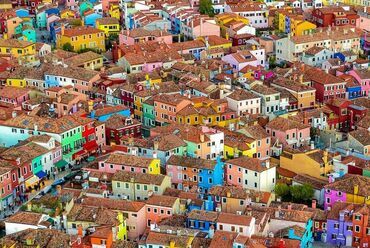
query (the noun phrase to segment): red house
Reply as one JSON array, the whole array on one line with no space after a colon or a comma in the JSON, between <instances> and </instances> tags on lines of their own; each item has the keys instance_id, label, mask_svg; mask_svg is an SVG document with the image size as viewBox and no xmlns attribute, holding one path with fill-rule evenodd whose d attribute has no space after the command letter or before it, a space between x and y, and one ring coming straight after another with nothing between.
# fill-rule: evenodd
<instances>
[{"instance_id":1,"label":"red house","mask_svg":"<svg viewBox=\"0 0 370 248\"><path fill-rule=\"evenodd\" d=\"M353 113L354 112L350 111L349 107L352 103L348 100L337 98L333 99L329 99L326 104L326 106L330 108L334 113L337 118L328 118L328 124L330 128L335 127L339 129L345 129L343 128L351 129L353 122Z\"/></svg>"},{"instance_id":2,"label":"red house","mask_svg":"<svg viewBox=\"0 0 370 248\"><path fill-rule=\"evenodd\" d=\"M110 117L106 122L106 132L107 144L113 144L120 145L122 137L141 137L141 123L138 121L129 117L123 117L125 116L115 114Z\"/></svg>"},{"instance_id":3,"label":"red house","mask_svg":"<svg viewBox=\"0 0 370 248\"><path fill-rule=\"evenodd\" d=\"M123 86L121 92L121 97L123 105L124 105L130 108L131 113L135 112L134 111L134 94L137 92L144 90L144 86L142 85L136 84L138 85L129 84L127 84Z\"/></svg>"},{"instance_id":4,"label":"red house","mask_svg":"<svg viewBox=\"0 0 370 248\"><path fill-rule=\"evenodd\" d=\"M311 81L312 85L316 90L316 101L322 103L326 102L330 99L335 98L340 98L344 99L346 96L346 82L340 78L325 72L318 68L311 68L305 72L304 76L307 80Z\"/></svg>"},{"instance_id":5,"label":"red house","mask_svg":"<svg viewBox=\"0 0 370 248\"><path fill-rule=\"evenodd\" d=\"M313 10L312 15L313 22L319 27L337 26L350 25L355 25L356 21L359 17L355 12L348 7L332 6L326 6L328 7L318 8Z\"/></svg>"},{"instance_id":6,"label":"red house","mask_svg":"<svg viewBox=\"0 0 370 248\"><path fill-rule=\"evenodd\" d=\"M7 205L13 202L12 196L13 190L11 173L12 175L13 166L9 163L6 161L1 161L0 159L0 165L1 163L0 170L0 200L1 198L0 204L5 205Z\"/></svg>"},{"instance_id":7,"label":"red house","mask_svg":"<svg viewBox=\"0 0 370 248\"><path fill-rule=\"evenodd\" d=\"M97 152L98 147L99 147L96 140L95 128L94 124L95 120L87 118L81 117L79 118L82 128L82 138L84 139L83 148L83 149L75 154L74 153L74 158L77 159L81 159L86 157Z\"/></svg>"}]
</instances>

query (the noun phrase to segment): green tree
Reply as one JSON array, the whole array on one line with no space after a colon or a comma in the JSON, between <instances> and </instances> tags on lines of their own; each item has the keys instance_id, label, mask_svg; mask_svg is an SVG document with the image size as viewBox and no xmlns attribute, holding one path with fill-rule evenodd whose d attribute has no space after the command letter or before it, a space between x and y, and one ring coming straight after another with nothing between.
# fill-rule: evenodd
<instances>
[{"instance_id":1,"label":"green tree","mask_svg":"<svg viewBox=\"0 0 370 248\"><path fill-rule=\"evenodd\" d=\"M305 185L295 185L290 187L290 193L294 202L300 203L304 202L308 202L312 199L314 194L314 190L311 185L307 184L303 184Z\"/></svg>"},{"instance_id":2,"label":"green tree","mask_svg":"<svg viewBox=\"0 0 370 248\"><path fill-rule=\"evenodd\" d=\"M283 201L286 201L290 199L290 190L288 185L283 183L280 183L275 185L274 191L277 196L281 197Z\"/></svg>"},{"instance_id":3,"label":"green tree","mask_svg":"<svg viewBox=\"0 0 370 248\"><path fill-rule=\"evenodd\" d=\"M73 45L72 47L71 43L67 42L68 43L63 44L62 48L64 51L68 51L73 52Z\"/></svg>"},{"instance_id":4,"label":"green tree","mask_svg":"<svg viewBox=\"0 0 370 248\"><path fill-rule=\"evenodd\" d=\"M214 15L214 11L211 0L200 0L199 7L199 12L202 14L209 15L207 16L213 17Z\"/></svg>"}]
</instances>

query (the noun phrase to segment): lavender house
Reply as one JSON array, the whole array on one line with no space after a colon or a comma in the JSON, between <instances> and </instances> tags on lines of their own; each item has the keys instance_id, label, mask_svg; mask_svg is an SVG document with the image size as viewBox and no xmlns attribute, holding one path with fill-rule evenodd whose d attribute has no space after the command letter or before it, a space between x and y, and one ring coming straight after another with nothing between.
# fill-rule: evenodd
<instances>
[{"instance_id":1,"label":"lavender house","mask_svg":"<svg viewBox=\"0 0 370 248\"><path fill-rule=\"evenodd\" d=\"M333 204L333 205L331 210L328 215L327 222L327 237L326 242L335 245L341 245L343 246L349 243L350 247L352 244L352 230L353 230L351 214L351 210L353 210L353 204L350 204L341 202L337 202Z\"/></svg>"}]
</instances>

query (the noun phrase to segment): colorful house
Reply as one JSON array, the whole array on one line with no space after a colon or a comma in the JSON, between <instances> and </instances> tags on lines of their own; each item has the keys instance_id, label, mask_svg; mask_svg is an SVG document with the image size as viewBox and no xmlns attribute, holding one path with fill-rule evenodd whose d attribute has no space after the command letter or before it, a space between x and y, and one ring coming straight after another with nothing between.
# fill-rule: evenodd
<instances>
[{"instance_id":1,"label":"colorful house","mask_svg":"<svg viewBox=\"0 0 370 248\"><path fill-rule=\"evenodd\" d=\"M370 91L370 75L369 70L352 70L348 72L348 74L353 76L356 80L356 81L360 83L361 87L361 95L364 96L368 96Z\"/></svg>"},{"instance_id":2,"label":"colorful house","mask_svg":"<svg viewBox=\"0 0 370 248\"><path fill-rule=\"evenodd\" d=\"M284 148L283 152L280 156L280 167L288 170L298 174L306 174L313 177L321 179L331 173L333 169L333 158L334 156L326 151L316 149L309 151L301 151L293 149ZM297 167L297 165L298 164L301 166Z\"/></svg>"},{"instance_id":3,"label":"colorful house","mask_svg":"<svg viewBox=\"0 0 370 248\"><path fill-rule=\"evenodd\" d=\"M310 140L310 127L308 124L304 124L297 122L293 120L280 117L278 117L270 121L266 126L266 132L272 136L272 139L276 139L285 146L288 145L294 148L309 144Z\"/></svg>"},{"instance_id":4,"label":"colorful house","mask_svg":"<svg viewBox=\"0 0 370 248\"><path fill-rule=\"evenodd\" d=\"M338 201L346 203L350 203L365 204L370 205L370 200L367 194L368 187L370 180L370 178L359 175L355 175L347 174L341 179L334 180L333 176L330 178L331 182L325 186L325 201L324 205L325 209L331 208Z\"/></svg>"},{"instance_id":5,"label":"colorful house","mask_svg":"<svg viewBox=\"0 0 370 248\"><path fill-rule=\"evenodd\" d=\"M116 34L118 35L120 31L120 27L119 20L113 17L106 17L97 19L96 18L96 22L95 27L99 29L104 31L107 37L112 34Z\"/></svg>"},{"instance_id":6,"label":"colorful house","mask_svg":"<svg viewBox=\"0 0 370 248\"><path fill-rule=\"evenodd\" d=\"M112 177L112 193L117 197L126 199L131 200L147 200L151 194L158 195L162 195L167 187L171 187L171 181L170 177L158 174L152 174L152 175L139 172L121 171L116 171Z\"/></svg>"},{"instance_id":7,"label":"colorful house","mask_svg":"<svg viewBox=\"0 0 370 248\"><path fill-rule=\"evenodd\" d=\"M89 117L103 122L107 121L112 115L120 115L124 117L129 117L130 115L130 109L125 106L121 106L106 106L103 108L91 111L90 115Z\"/></svg>"},{"instance_id":8,"label":"colorful house","mask_svg":"<svg viewBox=\"0 0 370 248\"><path fill-rule=\"evenodd\" d=\"M192 188L196 188L202 192L206 192L212 187L218 185L223 185L223 175L224 171L223 164L218 156L218 158L216 161L212 160L208 160L196 158L185 157L174 155L172 155L166 163L166 167L167 175L171 178L171 182L174 187L178 189L191 190Z\"/></svg>"},{"instance_id":9,"label":"colorful house","mask_svg":"<svg viewBox=\"0 0 370 248\"><path fill-rule=\"evenodd\" d=\"M85 27L86 26L94 27L97 28L96 24L96 20L101 19L102 17L102 15L98 13L97 13L92 9L88 9L90 10L85 11L83 17Z\"/></svg>"},{"instance_id":10,"label":"colorful house","mask_svg":"<svg viewBox=\"0 0 370 248\"><path fill-rule=\"evenodd\" d=\"M152 223L153 224L157 224L162 220L165 218L171 218L171 216L178 214L180 214L180 199L176 197L161 195L152 195L146 202L146 212L147 226L150 227Z\"/></svg>"},{"instance_id":11,"label":"colorful house","mask_svg":"<svg viewBox=\"0 0 370 248\"><path fill-rule=\"evenodd\" d=\"M7 39L9 40L0 39L0 53L2 56L9 57L19 58L21 60L26 62L27 63L33 63L37 62L35 55L36 55L36 49L35 44L29 41L18 40L14 39Z\"/></svg>"},{"instance_id":12,"label":"colorful house","mask_svg":"<svg viewBox=\"0 0 370 248\"><path fill-rule=\"evenodd\" d=\"M122 170L125 171L138 172L136 173L160 174L160 160L155 158L145 158L139 157L135 155L130 155L116 152L118 153L113 153L109 154L108 158L99 162L99 171L111 173L115 173Z\"/></svg>"},{"instance_id":13,"label":"colorful house","mask_svg":"<svg viewBox=\"0 0 370 248\"><path fill-rule=\"evenodd\" d=\"M91 49L95 50L99 52L105 52L105 36L104 32L98 29L88 26L79 26L71 28L66 29L62 25L61 31L57 36L57 47L62 49L64 45L69 43L73 48L74 51L79 51L85 49Z\"/></svg>"},{"instance_id":14,"label":"colorful house","mask_svg":"<svg viewBox=\"0 0 370 248\"><path fill-rule=\"evenodd\" d=\"M271 149L270 151L271 143L271 139L270 135L266 133L266 130L261 127L261 126L257 124L257 125L248 126L238 130L239 132L244 134L253 139L256 140L256 157L259 158L266 158L270 156L271 154Z\"/></svg>"},{"instance_id":15,"label":"colorful house","mask_svg":"<svg viewBox=\"0 0 370 248\"><path fill-rule=\"evenodd\" d=\"M266 191L270 192L274 189L276 182L276 165L270 165L270 159L262 160L255 158L251 158L244 156L241 157L225 161L225 171L226 183L229 185L233 185L241 187L247 189L252 189L262 191Z\"/></svg>"},{"instance_id":16,"label":"colorful house","mask_svg":"<svg viewBox=\"0 0 370 248\"><path fill-rule=\"evenodd\" d=\"M202 210L192 210L187 216L186 224L188 228L195 229L202 231L207 232L213 227L214 228L216 227L217 221L219 214L219 212L208 211Z\"/></svg>"},{"instance_id":17,"label":"colorful house","mask_svg":"<svg viewBox=\"0 0 370 248\"><path fill-rule=\"evenodd\" d=\"M121 144L121 139L124 137L141 137L141 123L135 119L116 114L115 114L110 117L109 117L105 123L106 130L107 144L112 144L110 145L117 144L117 145Z\"/></svg>"}]
</instances>

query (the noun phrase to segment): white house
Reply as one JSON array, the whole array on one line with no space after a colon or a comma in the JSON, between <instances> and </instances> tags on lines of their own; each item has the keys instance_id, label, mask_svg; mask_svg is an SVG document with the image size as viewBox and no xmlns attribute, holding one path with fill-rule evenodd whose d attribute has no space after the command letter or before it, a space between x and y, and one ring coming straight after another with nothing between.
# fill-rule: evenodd
<instances>
[{"instance_id":1,"label":"white house","mask_svg":"<svg viewBox=\"0 0 370 248\"><path fill-rule=\"evenodd\" d=\"M268 12L269 12L267 8L265 8L265 5L261 3L254 2L248 3L250 2L240 2L236 4L229 4L225 6L225 12L228 13L233 12L231 13L236 13L248 19L251 26L257 28L267 28L268 26Z\"/></svg>"},{"instance_id":2,"label":"white house","mask_svg":"<svg viewBox=\"0 0 370 248\"><path fill-rule=\"evenodd\" d=\"M262 160L255 158L250 158L246 156L241 156L241 157L229 160L225 162L225 166L226 182L231 185L239 186L246 189L251 189L259 191L265 191L270 192L274 189L276 182L276 167L271 165L269 159Z\"/></svg>"},{"instance_id":3,"label":"white house","mask_svg":"<svg viewBox=\"0 0 370 248\"><path fill-rule=\"evenodd\" d=\"M302 62L308 65L317 67L321 67L323 62L334 57L334 52L326 48L322 47L317 47L315 46L305 51L302 56L301 59Z\"/></svg>"},{"instance_id":4,"label":"white house","mask_svg":"<svg viewBox=\"0 0 370 248\"><path fill-rule=\"evenodd\" d=\"M279 92L272 88L268 87L264 85L257 84L252 87L251 90L253 92L259 96L260 96L262 100L261 109L261 113L265 115L273 117L275 112L280 110L280 92Z\"/></svg>"},{"instance_id":5,"label":"white house","mask_svg":"<svg viewBox=\"0 0 370 248\"><path fill-rule=\"evenodd\" d=\"M261 101L260 97L256 95L249 91L242 89L237 89L231 94L226 97L227 101L228 101L228 105L231 110L236 111L239 116L241 116L244 114L256 114L260 113L261 105Z\"/></svg>"},{"instance_id":6,"label":"white house","mask_svg":"<svg viewBox=\"0 0 370 248\"><path fill-rule=\"evenodd\" d=\"M251 216L243 215L240 213L235 214L229 213L220 213L220 214L217 220L217 230L227 231L231 232L235 232L239 233L248 237L251 237L255 232L255 218Z\"/></svg>"},{"instance_id":7,"label":"white house","mask_svg":"<svg viewBox=\"0 0 370 248\"><path fill-rule=\"evenodd\" d=\"M17 212L17 213L8 218L4 221L5 223L5 227L6 235L8 235L28 229L34 229L49 228L50 224L49 222L46 222L49 217L48 215L40 214L41 213L27 212Z\"/></svg>"}]
</instances>

